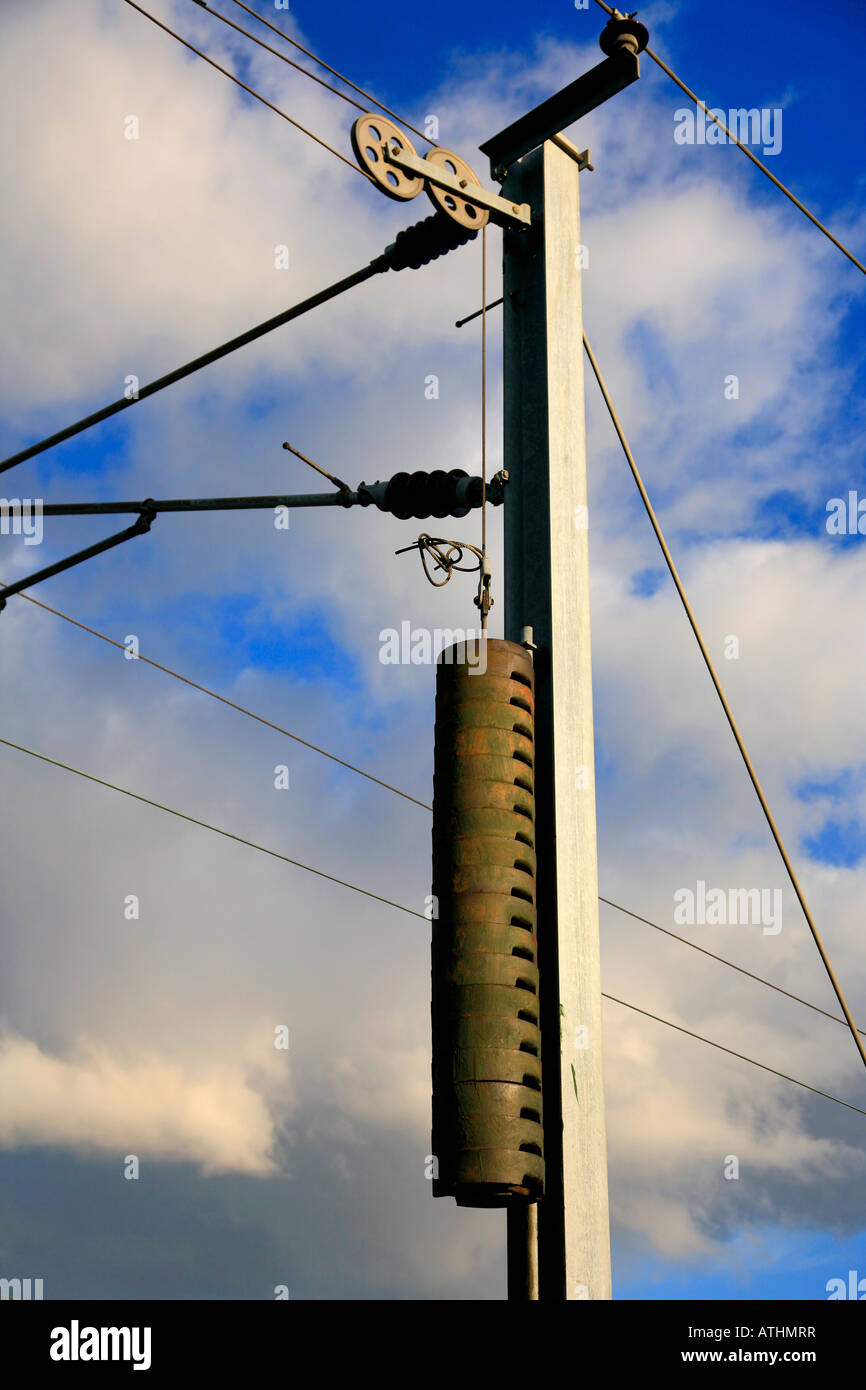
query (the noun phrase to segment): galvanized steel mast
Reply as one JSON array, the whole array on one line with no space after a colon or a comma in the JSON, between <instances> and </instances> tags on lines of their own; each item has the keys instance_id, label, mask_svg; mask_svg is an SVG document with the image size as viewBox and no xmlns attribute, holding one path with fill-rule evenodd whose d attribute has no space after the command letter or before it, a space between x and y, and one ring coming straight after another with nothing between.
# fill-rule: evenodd
<instances>
[{"instance_id":1,"label":"galvanized steel mast","mask_svg":"<svg viewBox=\"0 0 866 1390\"><path fill-rule=\"evenodd\" d=\"M600 38L607 59L483 146L508 201L530 205L529 229L504 228L504 466L509 478L505 504L505 639L532 642L535 662L535 761L538 937L544 1112L545 1194L535 1210L526 1206L509 1210L509 1298L610 1299L611 1286L598 917L582 323L579 175L590 161L560 134L563 128L635 80L649 33L637 21L617 16Z\"/></svg>"}]
</instances>

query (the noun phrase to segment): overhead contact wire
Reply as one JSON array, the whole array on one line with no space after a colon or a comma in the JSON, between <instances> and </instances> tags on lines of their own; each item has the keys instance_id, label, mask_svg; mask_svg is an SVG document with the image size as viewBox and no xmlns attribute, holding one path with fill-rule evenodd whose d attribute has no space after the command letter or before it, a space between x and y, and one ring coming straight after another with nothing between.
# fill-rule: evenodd
<instances>
[{"instance_id":1,"label":"overhead contact wire","mask_svg":"<svg viewBox=\"0 0 866 1390\"><path fill-rule=\"evenodd\" d=\"M289 864L408 914L426 921L425 914L322 871L281 853L139 794L7 739L0 737L0 744L134 800ZM852 1104L713 1041L672 1022L603 992L603 997L608 999L737 1058L863 1115L866 1111Z\"/></svg>"},{"instance_id":2,"label":"overhead contact wire","mask_svg":"<svg viewBox=\"0 0 866 1390\"><path fill-rule=\"evenodd\" d=\"M432 806L263 717L224 696L139 652L138 659L228 707L283 735L427 811L432 813ZM827 1018L845 1027L845 1020L777 985L636 913L622 905L599 894L599 901L720 963ZM18 596L83 631L120 650L125 650L123 644L90 626L28 594L23 593Z\"/></svg>"},{"instance_id":3,"label":"overhead contact wire","mask_svg":"<svg viewBox=\"0 0 866 1390\"><path fill-rule=\"evenodd\" d=\"M689 947L786 997L843 1026L847 1026L844 1019L787 990L720 956L692 941L675 933L615 902L599 894L599 901L671 938L676 941ZM864 1030L858 1028L859 1033L864 1034Z\"/></svg>"},{"instance_id":4,"label":"overhead contact wire","mask_svg":"<svg viewBox=\"0 0 866 1390\"><path fill-rule=\"evenodd\" d=\"M602 997L667 1026L679 1032L724 1052L729 1055L749 1063L775 1076L790 1082L820 1096L865 1116L866 1110L861 1108L789 1075L683 1027L668 1020L620 999L608 993L602 992Z\"/></svg>"},{"instance_id":5,"label":"overhead contact wire","mask_svg":"<svg viewBox=\"0 0 866 1390\"><path fill-rule=\"evenodd\" d=\"M395 113L369 93L354 83L281 29L271 23L241 0L232 1L295 48L303 53L355 91L399 124L404 126L433 147L437 147L436 142L412 124Z\"/></svg>"},{"instance_id":6,"label":"overhead contact wire","mask_svg":"<svg viewBox=\"0 0 866 1390\"><path fill-rule=\"evenodd\" d=\"M7 739L0 737L1 744L142 803L294 866L406 913L426 920L424 914L294 859L286 855L158 802Z\"/></svg>"},{"instance_id":7,"label":"overhead contact wire","mask_svg":"<svg viewBox=\"0 0 866 1390\"><path fill-rule=\"evenodd\" d=\"M184 46L235 83L250 95L302 132L368 181L375 182L367 173L320 137L264 97L254 89L249 86L228 69L223 67L194 45L132 0L125 0L125 2Z\"/></svg>"},{"instance_id":8,"label":"overhead contact wire","mask_svg":"<svg viewBox=\"0 0 866 1390\"><path fill-rule=\"evenodd\" d=\"M196 4L246 38L315 82L326 90L339 97L362 112L366 112L366 108L345 93L332 86L321 78L270 45L261 40L202 0L192 0Z\"/></svg>"},{"instance_id":9,"label":"overhead contact wire","mask_svg":"<svg viewBox=\"0 0 866 1390\"><path fill-rule=\"evenodd\" d=\"M428 811L432 811L432 807L416 798L265 718L239 704L139 652L137 659L156 669L213 698L228 707L319 754L362 777ZM20 597L120 650L126 650L122 643L27 594L21 594Z\"/></svg>"}]
</instances>

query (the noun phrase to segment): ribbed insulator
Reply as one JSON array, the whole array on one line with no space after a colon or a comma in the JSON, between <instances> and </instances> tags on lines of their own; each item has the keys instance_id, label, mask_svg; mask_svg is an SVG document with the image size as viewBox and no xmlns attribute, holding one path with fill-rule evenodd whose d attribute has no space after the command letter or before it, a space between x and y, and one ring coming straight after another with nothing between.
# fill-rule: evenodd
<instances>
[{"instance_id":1,"label":"ribbed insulator","mask_svg":"<svg viewBox=\"0 0 866 1390\"><path fill-rule=\"evenodd\" d=\"M416 269L463 245L477 237L477 231L466 229L444 213L439 212L397 233L395 242L384 253L391 269L397 271L407 268Z\"/></svg>"},{"instance_id":2,"label":"ribbed insulator","mask_svg":"<svg viewBox=\"0 0 866 1390\"><path fill-rule=\"evenodd\" d=\"M406 520L411 518L426 519L432 515L439 519L449 516L462 517L468 514L469 507L458 507L457 500L458 484L468 476L464 470L455 468L448 471L439 470L429 473L418 471L413 473L399 472L388 482L382 509L389 511L399 519Z\"/></svg>"},{"instance_id":3,"label":"ribbed insulator","mask_svg":"<svg viewBox=\"0 0 866 1390\"><path fill-rule=\"evenodd\" d=\"M433 1152L439 1164L432 1190L436 1196L454 1196L459 1205L489 1207L542 1196L544 1177L536 921L533 755L534 692L532 660L526 650L511 642L488 640L481 645L461 643L444 651L437 669L433 846L433 892L439 914L433 921L432 976L433 1070Z\"/></svg>"}]
</instances>

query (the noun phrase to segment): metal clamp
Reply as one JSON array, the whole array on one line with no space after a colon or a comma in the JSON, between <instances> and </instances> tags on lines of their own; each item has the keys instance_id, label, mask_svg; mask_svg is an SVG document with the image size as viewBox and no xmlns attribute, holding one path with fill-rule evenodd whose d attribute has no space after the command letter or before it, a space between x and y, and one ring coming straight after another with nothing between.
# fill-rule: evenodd
<instances>
[{"instance_id":1,"label":"metal clamp","mask_svg":"<svg viewBox=\"0 0 866 1390\"><path fill-rule=\"evenodd\" d=\"M577 162L579 172L586 170L594 172L594 166L590 161L590 151L588 147L582 151L563 135L559 133L551 137L552 142L565 153Z\"/></svg>"}]
</instances>

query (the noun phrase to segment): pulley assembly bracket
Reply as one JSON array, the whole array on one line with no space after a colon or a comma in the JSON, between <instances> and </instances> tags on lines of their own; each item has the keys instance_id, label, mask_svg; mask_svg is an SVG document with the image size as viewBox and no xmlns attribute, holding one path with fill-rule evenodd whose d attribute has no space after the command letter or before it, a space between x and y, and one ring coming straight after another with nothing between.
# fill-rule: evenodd
<instances>
[{"instance_id":1,"label":"pulley assembly bracket","mask_svg":"<svg viewBox=\"0 0 866 1390\"><path fill-rule=\"evenodd\" d=\"M469 181L449 171L446 164L432 161L409 152L404 148L398 149L385 142L381 145L384 162L395 166L406 174L418 177L459 199L488 211L493 221L500 225L518 225L527 227L532 225L529 204L516 204L474 182Z\"/></svg>"},{"instance_id":2,"label":"pulley assembly bracket","mask_svg":"<svg viewBox=\"0 0 866 1390\"><path fill-rule=\"evenodd\" d=\"M408 136L392 121L374 113L365 113L354 122L351 134L352 148L360 168L385 195L397 201L408 201L425 191L436 209L469 233L478 233L491 219L501 226L528 227L531 223L529 204L517 204L484 188L470 165L456 152L435 146L424 159L419 156Z\"/></svg>"}]
</instances>

